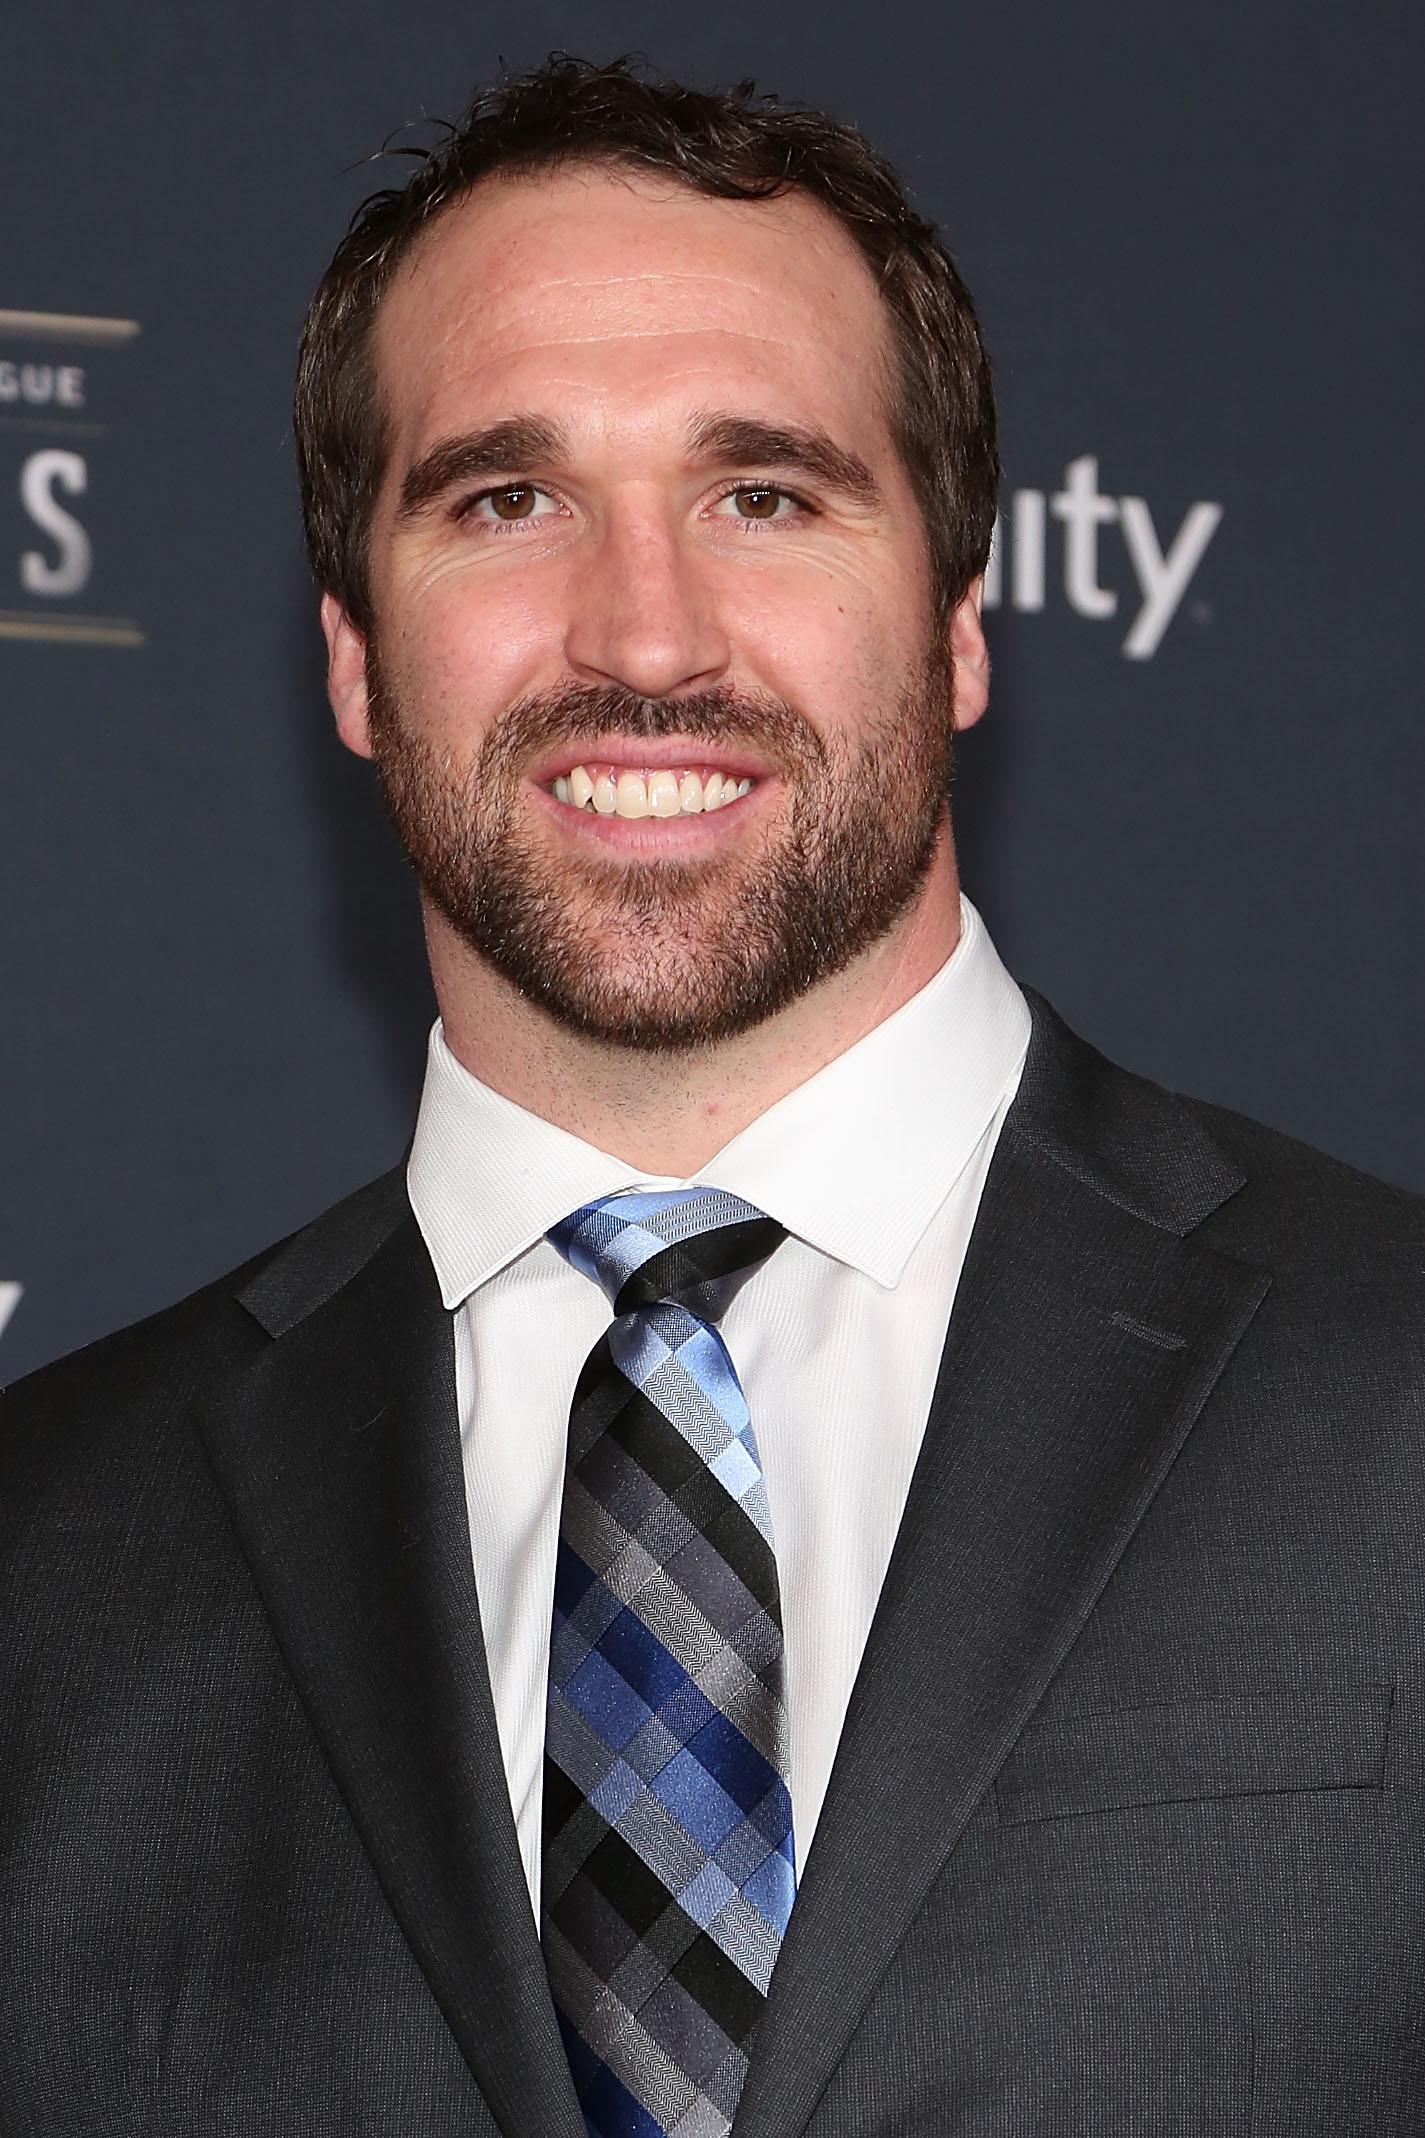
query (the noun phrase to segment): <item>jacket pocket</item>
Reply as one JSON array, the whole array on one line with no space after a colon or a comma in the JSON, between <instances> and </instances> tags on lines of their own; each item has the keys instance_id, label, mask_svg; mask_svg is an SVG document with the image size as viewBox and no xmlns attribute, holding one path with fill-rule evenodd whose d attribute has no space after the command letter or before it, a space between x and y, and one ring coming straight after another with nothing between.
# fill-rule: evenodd
<instances>
[{"instance_id":1,"label":"jacket pocket","mask_svg":"<svg viewBox=\"0 0 1425 2138\"><path fill-rule=\"evenodd\" d=\"M1393 1689L1371 1686L1355 1690L1299 1692L1155 1704L1129 1709L1061 1716L1031 1727L1020 1740L995 1785L999 1819L1009 1825L1154 1804L1290 1792L1380 1789L1383 1785Z\"/></svg>"}]
</instances>

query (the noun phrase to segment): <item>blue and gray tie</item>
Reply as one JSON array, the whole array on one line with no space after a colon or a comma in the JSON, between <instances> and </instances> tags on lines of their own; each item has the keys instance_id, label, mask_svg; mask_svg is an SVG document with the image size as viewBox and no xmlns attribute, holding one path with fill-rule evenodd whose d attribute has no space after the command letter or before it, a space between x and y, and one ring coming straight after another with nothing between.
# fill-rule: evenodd
<instances>
[{"instance_id":1,"label":"blue and gray tie","mask_svg":"<svg viewBox=\"0 0 1425 2138\"><path fill-rule=\"evenodd\" d=\"M661 1193L623 1192L578 1210L548 1235L571 1264L603 1286L617 1317L584 1366L573 1397L556 1578L544 1781L542 1934L551 1987L591 2138L724 2138L731 2125L795 1891L791 1807L787 1788L780 1601L765 1484L744 1396L716 1325L734 1293L786 1237L781 1227L732 1194L698 1188Z\"/></svg>"}]
</instances>

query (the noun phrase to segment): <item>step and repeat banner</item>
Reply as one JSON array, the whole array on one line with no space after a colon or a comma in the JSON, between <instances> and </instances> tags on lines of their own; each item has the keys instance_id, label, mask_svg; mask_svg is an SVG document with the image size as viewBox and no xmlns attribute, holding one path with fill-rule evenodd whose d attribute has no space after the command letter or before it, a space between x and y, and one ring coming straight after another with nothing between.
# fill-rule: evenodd
<instances>
[{"instance_id":1,"label":"step and repeat banner","mask_svg":"<svg viewBox=\"0 0 1425 2138\"><path fill-rule=\"evenodd\" d=\"M391 131L457 113L477 81L560 48L604 59L630 50L703 82L739 79L823 103L865 126L944 228L978 298L997 361L1007 471L987 602L996 674L991 716L963 745L954 806L966 880L1011 965L1109 1053L1169 1083L1250 1112L1402 1184L1425 1189L1425 757L1420 642L1422 535L1420 16L1397 5L1141 5L723 0L716 9L616 0L407 0L161 7L156 0L62 0L9 21L0 80L0 968L0 1381L159 1306L254 1251L397 1158L409 1133L430 1014L412 885L361 767L331 738L314 601L300 553L286 398L306 298L355 204L393 170L373 157Z\"/></svg>"}]
</instances>

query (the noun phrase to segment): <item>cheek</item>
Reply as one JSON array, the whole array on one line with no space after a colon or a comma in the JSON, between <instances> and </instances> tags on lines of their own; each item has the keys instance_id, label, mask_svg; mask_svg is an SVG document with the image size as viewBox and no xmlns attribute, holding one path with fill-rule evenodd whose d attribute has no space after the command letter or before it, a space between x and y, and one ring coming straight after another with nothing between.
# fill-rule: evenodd
<instances>
[{"instance_id":1,"label":"cheek","mask_svg":"<svg viewBox=\"0 0 1425 2138\"><path fill-rule=\"evenodd\" d=\"M484 723L516 700L548 683L560 668L559 590L535 583L539 575L491 572L468 567L436 568L409 584L393 605L397 615L384 618L382 637L385 661L411 721L432 733Z\"/></svg>"},{"instance_id":2,"label":"cheek","mask_svg":"<svg viewBox=\"0 0 1425 2138\"><path fill-rule=\"evenodd\" d=\"M762 684L815 719L834 720L839 712L852 719L860 705L883 698L887 674L901 675L924 644L927 627L926 602L918 587L868 570L828 569L809 562L794 573L778 574L778 583L743 587L726 622L744 661Z\"/></svg>"}]
</instances>

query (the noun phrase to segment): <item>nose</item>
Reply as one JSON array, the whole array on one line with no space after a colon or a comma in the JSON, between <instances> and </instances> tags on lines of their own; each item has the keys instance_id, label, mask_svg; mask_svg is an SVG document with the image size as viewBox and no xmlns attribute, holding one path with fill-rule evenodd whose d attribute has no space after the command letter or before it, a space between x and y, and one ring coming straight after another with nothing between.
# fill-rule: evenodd
<instances>
[{"instance_id":1,"label":"nose","mask_svg":"<svg viewBox=\"0 0 1425 2138\"><path fill-rule=\"evenodd\" d=\"M587 549L574 594L565 641L565 656L574 673L598 686L616 683L651 699L713 684L725 674L731 653L728 640L715 612L711 591L664 501L654 496L624 496L611 503L598 534Z\"/></svg>"}]
</instances>

